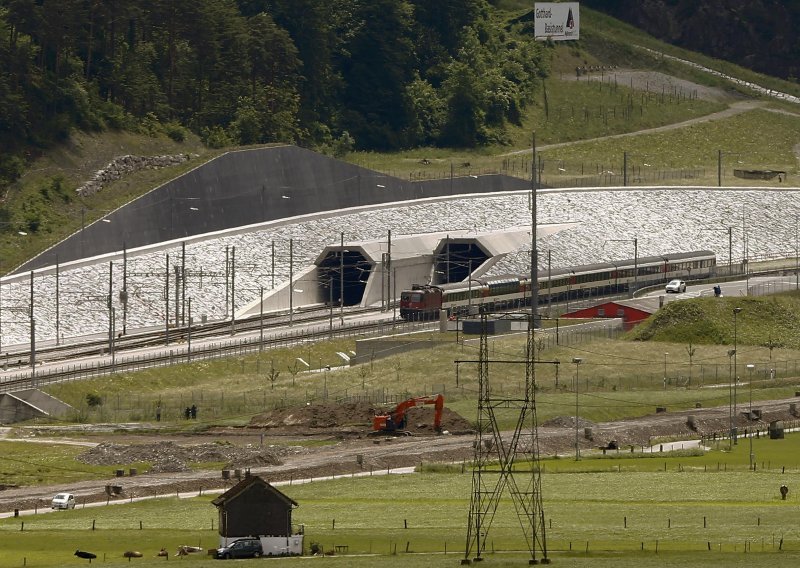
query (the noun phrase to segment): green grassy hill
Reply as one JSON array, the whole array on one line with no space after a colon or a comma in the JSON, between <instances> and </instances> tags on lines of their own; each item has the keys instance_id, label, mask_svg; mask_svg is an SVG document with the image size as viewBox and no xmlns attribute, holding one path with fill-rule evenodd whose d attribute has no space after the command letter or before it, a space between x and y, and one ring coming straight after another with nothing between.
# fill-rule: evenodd
<instances>
[{"instance_id":1,"label":"green grassy hill","mask_svg":"<svg viewBox=\"0 0 800 568\"><path fill-rule=\"evenodd\" d=\"M650 341L721 345L734 343L734 308L742 308L736 317L736 340L741 344L779 347L790 349L800 349L800 293L792 293L763 297L717 298L701 298L669 303L628 334L628 338L637 341Z\"/></svg>"}]
</instances>

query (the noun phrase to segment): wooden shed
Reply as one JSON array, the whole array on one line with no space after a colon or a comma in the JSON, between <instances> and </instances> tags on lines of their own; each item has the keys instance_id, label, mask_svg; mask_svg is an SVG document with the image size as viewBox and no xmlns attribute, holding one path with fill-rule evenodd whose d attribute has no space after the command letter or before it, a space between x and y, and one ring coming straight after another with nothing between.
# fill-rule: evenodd
<instances>
[{"instance_id":1,"label":"wooden shed","mask_svg":"<svg viewBox=\"0 0 800 568\"><path fill-rule=\"evenodd\" d=\"M211 502L218 508L219 518L219 535L226 539L249 536L254 537L268 536L277 537L288 537L292 535L292 511L299 504L259 477L249 475Z\"/></svg>"}]
</instances>

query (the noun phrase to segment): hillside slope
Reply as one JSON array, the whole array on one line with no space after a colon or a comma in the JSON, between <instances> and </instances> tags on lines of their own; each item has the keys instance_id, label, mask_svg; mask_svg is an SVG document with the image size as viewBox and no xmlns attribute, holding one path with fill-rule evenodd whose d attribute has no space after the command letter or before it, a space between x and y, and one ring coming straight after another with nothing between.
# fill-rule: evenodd
<instances>
[{"instance_id":1,"label":"hillside slope","mask_svg":"<svg viewBox=\"0 0 800 568\"><path fill-rule=\"evenodd\" d=\"M711 297L670 302L647 320L629 333L628 338L637 341L654 341L678 343L711 344L734 344L734 333L739 344L794 349L800 349L800 292L793 293L762 297L715 298ZM742 308L736 317L736 330L733 314L734 308Z\"/></svg>"},{"instance_id":2,"label":"hillside slope","mask_svg":"<svg viewBox=\"0 0 800 568\"><path fill-rule=\"evenodd\" d=\"M800 59L798 55L797 30L800 26L800 5L796 2L778 2L770 0L718 0L698 2L694 0L585 0L585 4L629 23L666 42L716 58L731 61L759 72L787 79L796 78L800 75Z\"/></svg>"}]
</instances>

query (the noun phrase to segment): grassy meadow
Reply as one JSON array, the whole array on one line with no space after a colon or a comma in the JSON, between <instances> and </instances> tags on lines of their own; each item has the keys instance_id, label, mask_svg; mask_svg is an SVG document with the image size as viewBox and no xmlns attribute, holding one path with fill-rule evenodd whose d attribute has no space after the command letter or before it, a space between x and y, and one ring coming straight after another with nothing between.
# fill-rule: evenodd
<instances>
[{"instance_id":1,"label":"grassy meadow","mask_svg":"<svg viewBox=\"0 0 800 568\"><path fill-rule=\"evenodd\" d=\"M737 353L737 403L794 397L800 372L800 341L794 323L800 310L796 296L789 294L766 297L703 299L671 303L652 318L625 336L614 337L586 334L561 324L558 345L552 336L540 341L536 368L538 417L541 421L574 414L576 370L582 418L597 422L651 414L658 405L673 410L727 405L733 369L729 351L733 341L732 307L740 307ZM343 402L354 400L393 401L433 393L444 393L447 406L471 421L476 416L477 372L478 339L472 336L428 332L404 336L412 342L423 343L425 348L355 366L342 366L337 352L355 350L355 339L328 341L296 348L282 348L242 357L207 361L47 386L47 392L79 409L71 420L102 422L154 421L156 404L162 403L161 430L199 430L215 424L244 425L255 415L272 409L308 403ZM524 387L525 334L512 334L488 338L489 359L520 360L520 365L490 364L489 375L493 390L500 394L517 395ZM198 421L182 421L183 408L194 404L200 409ZM513 428L514 418L500 414L502 428ZM296 361L301 355L313 368L300 372ZM102 405L87 407L87 395L99 397ZM579 370L570 362L576 357L583 359Z\"/></svg>"},{"instance_id":2,"label":"grassy meadow","mask_svg":"<svg viewBox=\"0 0 800 568\"><path fill-rule=\"evenodd\" d=\"M585 454L580 461L565 457L544 459L543 491L548 548L555 565L569 567L750 566L755 562L779 568L800 563L800 437L788 434L786 440L752 440L757 471L749 471L750 440L715 444L708 452L684 451L671 454ZM593 142L584 140L672 124L718 112L728 104L682 96L663 99L607 77L605 82L573 81L575 65L610 64L665 73L726 90L734 101L743 92L715 77L665 59L654 58L635 46L660 50L778 90L798 94L797 86L668 46L593 11L583 10L582 41L552 48L551 74L520 124L509 126L507 145L475 150L422 148L393 154L352 153L348 161L406 179L424 179L498 171L529 178L531 132L536 131L537 145L571 143L541 152L546 163L563 165L564 175L621 165L623 152L629 152L629 167L660 169L698 168L705 173L690 183L715 185L718 150L724 150L725 184L739 184L729 173L734 167L799 171L794 146L800 133L800 117L759 109L671 131ZM476 416L477 374L474 363L454 363L478 358L478 339L450 334L418 334L427 349L345 368L336 352L354 350L355 339L338 340L244 357L202 362L49 386L46 391L78 409L65 423L143 422L143 428L165 433L204 430L217 425L245 425L258 413L290 405L363 399L380 400L443 392L447 406L470 420ZM731 376L731 302L747 302L738 327L738 403L792 397L798 390L800 351L794 306L767 300L726 298L709 305L688 325L655 324L623 337L577 336L561 344L542 344L536 368L538 420L574 415L576 385L581 418L597 422L651 414L658 405L673 410L728 405ZM326 550L347 544L347 553L331 557L272 560L283 566L331 565L352 567L415 568L458 564L463 555L472 476L458 464L412 475L339 480L280 488L300 504L292 521L306 526L306 545L318 541ZM161 546L173 553L180 544L216 547L216 511L206 495L187 499L170 498L0 520L0 567L50 567L86 564L71 554L77 549L92 550L105 567L173 561L199 566L218 566L209 556L155 558ZM164 138L108 133L101 136L75 136L69 146L43 155L20 182L19 192L68 194L117 154L197 153L199 157L178 168L136 173L90 199L70 199L53 208L37 238L21 238L15 231L0 236L3 271L80 227L82 214L86 222L215 155L192 138L179 145ZM0 441L0 483L28 485L106 478L110 469L75 462L83 447ZM517 517L506 493L492 526L485 564L500 567L528 565ZM490 379L495 393L514 395L524 386L524 365L490 365ZM490 358L524 360L525 338L522 334L490 338ZM182 410L193 403L199 407L199 420L182 421ZM504 10L529 10L529 2L501 0ZM500 428L512 429L516 416L498 410ZM798 114L792 105L761 100L765 107ZM124 550L141 550L146 557L132 560L121 558ZM785 483L790 489L786 502L780 499L778 488ZM310 371L297 368L299 355L312 364ZM87 394L100 396L101 405L87 406ZM155 407L161 401L162 421L155 425ZM118 464L147 470L147 463ZM238 563L263 566L263 559ZM113 442L114 431L100 437Z\"/></svg>"},{"instance_id":3,"label":"grassy meadow","mask_svg":"<svg viewBox=\"0 0 800 568\"><path fill-rule=\"evenodd\" d=\"M784 470L776 466L754 472L738 467L747 463L748 447L742 442L731 451L713 449L700 455L659 455L655 457L585 457L578 462L567 458L545 460L542 481L547 547L553 562L564 566L605 565L613 559L617 566L683 565L704 566L738 566L741 558L787 567L800 560L800 494L795 491L800 481L800 436L790 435L785 440L754 439L754 454L782 460ZM304 524L307 548L314 541L328 551L345 544L348 552L334 557L272 560L280 565L305 566L314 561L355 567L379 565L417 567L457 564L464 555L471 483L470 471L455 467L414 474L342 479L281 487L282 491L301 504L292 516L294 525ZM183 543L212 549L217 543L215 508L209 503L214 496L206 495L189 498L164 498L0 520L0 566L50 567L86 563L70 555L76 549L91 550L105 566L122 566L124 550L140 550L146 557L132 561L146 566L169 560L154 556L162 546L172 553ZM524 542L508 491L499 506L487 538L486 565L506 567L527 563ZM198 566L212 566L216 563L204 554L173 560ZM781 500L779 489L784 484L790 488L786 501ZM254 565L263 559L241 562ZM526 480L524 472L516 480Z\"/></svg>"}]
</instances>

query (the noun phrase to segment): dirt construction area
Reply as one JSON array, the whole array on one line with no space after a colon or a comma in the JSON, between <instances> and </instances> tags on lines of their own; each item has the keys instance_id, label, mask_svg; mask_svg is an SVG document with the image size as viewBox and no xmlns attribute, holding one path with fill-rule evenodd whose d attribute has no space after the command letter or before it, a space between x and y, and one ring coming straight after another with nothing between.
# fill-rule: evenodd
<instances>
[{"instance_id":1,"label":"dirt construction area","mask_svg":"<svg viewBox=\"0 0 800 568\"><path fill-rule=\"evenodd\" d=\"M35 426L0 430L4 439L43 443L66 443L87 447L77 458L81 463L108 466L109 478L54 486L7 486L0 488L0 512L48 508L53 495L61 490L75 493L78 504L189 492L226 489L248 471L272 482L392 469L434 462L468 462L474 455L475 435L471 421L444 407L440 434L433 429L434 409L426 406L408 409L406 427L401 435L372 434L372 417L382 409L366 403L341 405L330 403L282 409L255 416L245 428L212 428L201 433L181 434L149 424L109 424L62 426ZM620 451L643 451L651 444L670 439L688 440L723 436L729 426L729 406L674 412L662 411L634 419L597 424L579 419L578 427L582 454L608 446L613 439ZM574 452L576 418L564 415L542 423L538 430L541 457ZM792 421L791 399L759 403L761 419L752 421L741 411L735 420L740 432L766 429L772 420ZM136 462L150 465L134 472L117 469ZM220 469L198 469L198 464L224 464ZM509 440L512 433L507 431L502 437Z\"/></svg>"}]
</instances>

